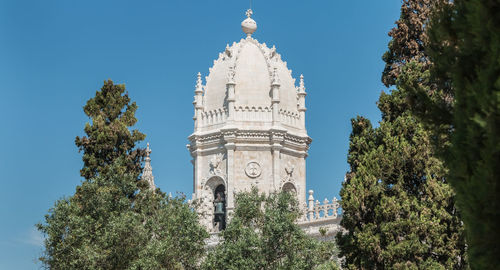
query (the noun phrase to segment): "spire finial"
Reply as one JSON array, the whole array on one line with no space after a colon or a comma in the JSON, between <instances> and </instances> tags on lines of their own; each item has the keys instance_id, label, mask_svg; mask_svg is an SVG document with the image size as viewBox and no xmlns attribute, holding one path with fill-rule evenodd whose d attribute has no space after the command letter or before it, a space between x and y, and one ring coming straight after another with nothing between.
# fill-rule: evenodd
<instances>
[{"instance_id":1,"label":"spire finial","mask_svg":"<svg viewBox=\"0 0 500 270\"><path fill-rule=\"evenodd\" d=\"M299 91L299 93L305 93L305 90L304 77L302 73L300 76Z\"/></svg>"},{"instance_id":2,"label":"spire finial","mask_svg":"<svg viewBox=\"0 0 500 270\"><path fill-rule=\"evenodd\" d=\"M251 37L251 35L255 32L257 28L257 26L256 22L250 17L254 14L253 13L252 9L248 9L245 14L246 14L247 17L241 24L243 32L247 34L247 37Z\"/></svg>"},{"instance_id":3,"label":"spire finial","mask_svg":"<svg viewBox=\"0 0 500 270\"><path fill-rule=\"evenodd\" d=\"M150 155L152 151L150 150L149 142L147 143L146 154L145 163L142 174L141 179L141 180L145 181L149 184L149 188L152 192L153 191L156 189L154 181L154 177L152 171L151 160Z\"/></svg>"},{"instance_id":4,"label":"spire finial","mask_svg":"<svg viewBox=\"0 0 500 270\"><path fill-rule=\"evenodd\" d=\"M203 90L201 89L203 88L202 84L201 73L199 72L198 71L196 83L195 93L202 93Z\"/></svg>"},{"instance_id":5,"label":"spire finial","mask_svg":"<svg viewBox=\"0 0 500 270\"><path fill-rule=\"evenodd\" d=\"M146 158L150 158L150 155L152 151L151 151L149 142L147 143L146 154Z\"/></svg>"},{"instance_id":6,"label":"spire finial","mask_svg":"<svg viewBox=\"0 0 500 270\"><path fill-rule=\"evenodd\" d=\"M253 13L252 9L248 9L245 14L246 14L247 18L252 18L250 17L254 14Z\"/></svg>"},{"instance_id":7,"label":"spire finial","mask_svg":"<svg viewBox=\"0 0 500 270\"><path fill-rule=\"evenodd\" d=\"M196 84L197 88L200 87L201 87L202 82L201 78L201 74L199 71L197 75L197 80Z\"/></svg>"}]
</instances>

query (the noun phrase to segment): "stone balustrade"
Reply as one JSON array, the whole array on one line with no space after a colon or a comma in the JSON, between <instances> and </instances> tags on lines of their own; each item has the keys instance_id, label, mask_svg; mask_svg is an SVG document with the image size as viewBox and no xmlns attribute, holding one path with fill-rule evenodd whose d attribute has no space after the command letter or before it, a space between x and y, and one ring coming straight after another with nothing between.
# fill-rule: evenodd
<instances>
[{"instance_id":1,"label":"stone balustrade","mask_svg":"<svg viewBox=\"0 0 500 270\"><path fill-rule=\"evenodd\" d=\"M272 122L272 111L271 107L260 107L236 106L234 112L234 120L240 122L252 121L263 122ZM200 127L206 127L225 123L229 116L227 108L222 108L209 111L203 111L201 114ZM281 109L279 112L279 116L280 122L289 126L300 128L300 116L298 113L285 110Z\"/></svg>"},{"instance_id":2,"label":"stone balustrade","mask_svg":"<svg viewBox=\"0 0 500 270\"><path fill-rule=\"evenodd\" d=\"M228 116L227 109L221 109L223 108L219 109L218 109L210 111L202 112L201 117L201 127L211 126L212 125L221 124L226 122Z\"/></svg>"},{"instance_id":3,"label":"stone balustrade","mask_svg":"<svg viewBox=\"0 0 500 270\"><path fill-rule=\"evenodd\" d=\"M270 107L259 107L237 106L239 107L235 107L235 118L234 116L235 121L259 121L268 122L272 121L272 111Z\"/></svg>"},{"instance_id":4,"label":"stone balustrade","mask_svg":"<svg viewBox=\"0 0 500 270\"><path fill-rule=\"evenodd\" d=\"M280 119L281 122L288 125L293 126L298 126L300 123L300 117L298 113L292 112L286 110L280 109L279 113Z\"/></svg>"},{"instance_id":5,"label":"stone balustrade","mask_svg":"<svg viewBox=\"0 0 500 270\"><path fill-rule=\"evenodd\" d=\"M306 206L304 204L303 215L301 222L310 222L320 220L335 219L339 217L338 211L340 206L338 200L334 197L331 202L325 198L321 204L319 200L315 200L313 195L314 193L311 189L309 192L308 202Z\"/></svg>"}]
</instances>

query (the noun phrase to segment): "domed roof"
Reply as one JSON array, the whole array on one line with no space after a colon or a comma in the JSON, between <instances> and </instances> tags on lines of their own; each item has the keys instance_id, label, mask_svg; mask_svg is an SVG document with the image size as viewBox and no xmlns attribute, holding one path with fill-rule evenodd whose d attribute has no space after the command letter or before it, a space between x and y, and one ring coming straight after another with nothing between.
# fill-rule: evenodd
<instances>
[{"instance_id":1,"label":"domed roof","mask_svg":"<svg viewBox=\"0 0 500 270\"><path fill-rule=\"evenodd\" d=\"M275 47L268 48L265 43L260 43L255 39L250 36L232 44L227 46L224 52L219 54L219 58L215 61L206 79L204 98L204 110L209 111L225 107L227 96L226 86L229 74L233 73L235 86L235 107L271 107L271 85L274 69L276 73L280 85L279 92L279 108L291 112L297 112L297 89L295 86L295 80L291 75L291 71L287 67L287 63L282 61L281 57L276 51Z\"/></svg>"}]
</instances>

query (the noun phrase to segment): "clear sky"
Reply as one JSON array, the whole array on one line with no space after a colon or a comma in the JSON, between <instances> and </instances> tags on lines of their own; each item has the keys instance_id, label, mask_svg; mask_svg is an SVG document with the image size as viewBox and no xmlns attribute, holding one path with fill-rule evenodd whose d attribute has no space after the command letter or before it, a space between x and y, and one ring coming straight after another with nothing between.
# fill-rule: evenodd
<instances>
[{"instance_id":1,"label":"clear sky","mask_svg":"<svg viewBox=\"0 0 500 270\"><path fill-rule=\"evenodd\" d=\"M74 144L75 135L83 135L83 126L88 121L81 108L108 77L118 83L125 83L131 97L139 105L137 128L146 134L152 148L152 164L157 186L167 192L181 191L190 197L192 190L192 170L189 153L186 149L187 137L193 130L193 109L192 102L197 71L205 75L226 44L244 38L240 25L249 4L247 0L90 1L48 0L44 1L0 0L0 143L0 182L0 269L36 269L41 265L33 263L42 252L41 237L34 227L60 197L72 195L80 181L81 155ZM338 196L343 177L348 168L346 161L351 118L361 114L376 122L381 118L375 102L383 89L380 79L384 64L381 59L389 40L387 34L399 16L400 0L316 1L253 0L254 19L258 22L258 31L252 36L272 47L274 43L296 78L303 72L307 89L307 129L313 140L307 161L307 189L314 189L318 200Z\"/></svg>"}]
</instances>

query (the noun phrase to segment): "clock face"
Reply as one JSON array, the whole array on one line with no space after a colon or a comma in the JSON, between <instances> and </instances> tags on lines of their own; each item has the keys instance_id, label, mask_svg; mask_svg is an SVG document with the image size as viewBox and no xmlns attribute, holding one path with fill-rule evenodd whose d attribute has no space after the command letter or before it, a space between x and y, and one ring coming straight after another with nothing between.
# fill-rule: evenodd
<instances>
[{"instance_id":1,"label":"clock face","mask_svg":"<svg viewBox=\"0 0 500 270\"><path fill-rule=\"evenodd\" d=\"M260 164L254 161L252 161L248 163L245 170L246 175L251 178L255 178L261 175L261 168Z\"/></svg>"}]
</instances>

